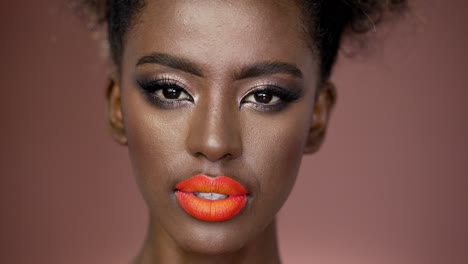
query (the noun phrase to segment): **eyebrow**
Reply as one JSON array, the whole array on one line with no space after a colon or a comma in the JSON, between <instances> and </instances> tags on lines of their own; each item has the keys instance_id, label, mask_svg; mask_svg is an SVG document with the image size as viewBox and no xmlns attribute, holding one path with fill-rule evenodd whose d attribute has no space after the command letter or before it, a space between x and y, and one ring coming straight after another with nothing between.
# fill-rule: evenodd
<instances>
[{"instance_id":1,"label":"eyebrow","mask_svg":"<svg viewBox=\"0 0 468 264\"><path fill-rule=\"evenodd\" d=\"M258 77L263 75L284 74L288 74L301 79L303 76L302 72L299 68L292 64L283 62L271 61L269 62L263 62L257 63L243 67L243 68L233 76L237 80ZM148 64L158 64L189 73L200 77L204 76L202 69L194 63L187 59L163 53L154 53L142 57L137 61L137 66Z\"/></svg>"},{"instance_id":2,"label":"eyebrow","mask_svg":"<svg viewBox=\"0 0 468 264\"><path fill-rule=\"evenodd\" d=\"M243 79L257 77L264 75L283 74L288 74L298 78L302 78L303 76L302 71L298 68L295 65L283 62L278 62L272 61L274 62L265 62L257 63L248 66L244 68L237 74L236 79Z\"/></svg>"},{"instance_id":3,"label":"eyebrow","mask_svg":"<svg viewBox=\"0 0 468 264\"><path fill-rule=\"evenodd\" d=\"M167 54L161 53L153 53L143 57L138 60L137 65L138 66L145 64L157 64L162 65L179 70L201 77L203 77L202 70L194 63L186 59Z\"/></svg>"}]
</instances>

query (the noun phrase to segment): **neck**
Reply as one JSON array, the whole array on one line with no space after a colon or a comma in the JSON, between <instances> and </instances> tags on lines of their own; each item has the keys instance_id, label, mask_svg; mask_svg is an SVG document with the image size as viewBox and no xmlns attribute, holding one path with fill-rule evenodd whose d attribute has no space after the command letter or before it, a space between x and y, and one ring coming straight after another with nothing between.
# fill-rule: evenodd
<instances>
[{"instance_id":1,"label":"neck","mask_svg":"<svg viewBox=\"0 0 468 264\"><path fill-rule=\"evenodd\" d=\"M204 255L185 251L179 247L165 234L150 224L148 231L147 237L141 251L132 264L158 264L162 263L179 264L209 264L213 263L234 264L277 264L281 263L277 244L276 227L275 220L269 226L254 239L238 251L215 255Z\"/></svg>"}]
</instances>

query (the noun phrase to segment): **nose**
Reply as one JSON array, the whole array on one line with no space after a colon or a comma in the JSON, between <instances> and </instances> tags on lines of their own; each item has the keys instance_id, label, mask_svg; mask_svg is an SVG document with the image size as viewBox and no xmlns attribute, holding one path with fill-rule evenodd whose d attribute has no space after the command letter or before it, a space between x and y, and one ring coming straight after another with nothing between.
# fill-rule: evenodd
<instances>
[{"instance_id":1,"label":"nose","mask_svg":"<svg viewBox=\"0 0 468 264\"><path fill-rule=\"evenodd\" d=\"M212 162L223 160L230 160L238 158L242 153L242 144L241 140L239 118L238 113L238 109L231 107L232 109L225 104L214 104L199 102L195 108L190 123L190 128L188 133L186 145L189 152L196 157L202 157Z\"/></svg>"}]
</instances>

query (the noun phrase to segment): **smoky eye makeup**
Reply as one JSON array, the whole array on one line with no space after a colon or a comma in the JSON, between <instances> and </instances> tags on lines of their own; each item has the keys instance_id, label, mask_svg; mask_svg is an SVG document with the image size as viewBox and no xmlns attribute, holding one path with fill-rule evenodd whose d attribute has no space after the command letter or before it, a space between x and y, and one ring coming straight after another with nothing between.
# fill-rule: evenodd
<instances>
[{"instance_id":1,"label":"smoky eye makeup","mask_svg":"<svg viewBox=\"0 0 468 264\"><path fill-rule=\"evenodd\" d=\"M166 76L145 76L136 78L136 82L139 90L150 104L161 109L174 109L188 106L195 103L194 98L182 82L173 78ZM287 107L292 103L300 99L303 95L303 88L300 87L288 88L275 84L269 84L267 83L254 86L243 96L240 102L239 108L246 107L261 112L279 112Z\"/></svg>"},{"instance_id":2,"label":"smoky eye makeup","mask_svg":"<svg viewBox=\"0 0 468 264\"><path fill-rule=\"evenodd\" d=\"M140 78L136 78L136 82L140 90L149 102L153 105L162 109L172 109L189 105L194 103L194 99L190 93L185 89L183 84L176 80L166 77L157 78L151 77L144 77Z\"/></svg>"},{"instance_id":3,"label":"smoky eye makeup","mask_svg":"<svg viewBox=\"0 0 468 264\"><path fill-rule=\"evenodd\" d=\"M285 88L275 85L260 85L253 88L242 98L241 102L240 107L246 106L255 110L263 112L278 112L288 107L292 103L300 99L303 95L303 89L301 88L295 89Z\"/></svg>"}]
</instances>

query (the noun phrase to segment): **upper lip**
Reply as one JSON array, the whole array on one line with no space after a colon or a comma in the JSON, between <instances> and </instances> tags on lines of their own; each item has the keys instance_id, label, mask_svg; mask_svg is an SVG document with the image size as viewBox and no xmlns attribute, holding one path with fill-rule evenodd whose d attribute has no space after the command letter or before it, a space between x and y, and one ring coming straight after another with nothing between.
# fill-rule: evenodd
<instances>
[{"instance_id":1,"label":"upper lip","mask_svg":"<svg viewBox=\"0 0 468 264\"><path fill-rule=\"evenodd\" d=\"M206 175L200 174L180 182L175 186L178 191L186 192L191 193L218 193L232 196L239 195L246 195L248 192L246 188L241 184L235 180L227 176L222 176L210 177Z\"/></svg>"}]
</instances>

